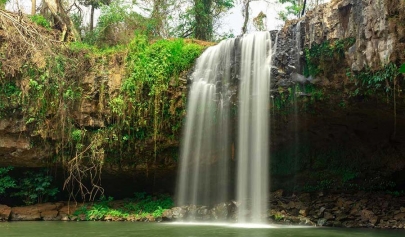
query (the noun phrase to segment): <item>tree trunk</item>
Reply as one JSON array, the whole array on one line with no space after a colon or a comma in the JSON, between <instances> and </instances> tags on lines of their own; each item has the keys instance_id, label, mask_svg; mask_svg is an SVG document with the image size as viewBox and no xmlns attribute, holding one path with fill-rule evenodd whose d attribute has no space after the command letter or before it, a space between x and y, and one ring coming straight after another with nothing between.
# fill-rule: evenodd
<instances>
[{"instance_id":1,"label":"tree trunk","mask_svg":"<svg viewBox=\"0 0 405 237\"><path fill-rule=\"evenodd\" d=\"M32 2L31 15L35 15L36 13L36 0L32 0Z\"/></svg>"},{"instance_id":2,"label":"tree trunk","mask_svg":"<svg viewBox=\"0 0 405 237\"><path fill-rule=\"evenodd\" d=\"M75 41L79 41L81 40L79 32L76 30L72 21L69 17L65 11L62 6L61 0L44 0L52 14L57 20L61 22L63 30L62 39L60 40L64 41L66 38L66 33L70 32L72 36Z\"/></svg>"},{"instance_id":3,"label":"tree trunk","mask_svg":"<svg viewBox=\"0 0 405 237\"><path fill-rule=\"evenodd\" d=\"M307 0L304 0L302 9L301 16L304 16L305 12L305 11Z\"/></svg>"},{"instance_id":4,"label":"tree trunk","mask_svg":"<svg viewBox=\"0 0 405 237\"><path fill-rule=\"evenodd\" d=\"M154 0L153 3L154 3L152 13L151 12L151 17L154 22L154 30L153 35L156 36L161 36L162 31L163 27L163 21L162 8L164 8L166 3L165 4L164 0Z\"/></svg>"},{"instance_id":5,"label":"tree trunk","mask_svg":"<svg viewBox=\"0 0 405 237\"><path fill-rule=\"evenodd\" d=\"M89 25L90 23L89 28L90 32L93 32L94 25L93 21L94 23L94 7L95 6L91 5L90 21Z\"/></svg>"},{"instance_id":6,"label":"tree trunk","mask_svg":"<svg viewBox=\"0 0 405 237\"><path fill-rule=\"evenodd\" d=\"M211 12L212 0L194 0L195 19L196 23L194 33L195 34L195 38L202 40L211 40L213 31L213 25L212 16Z\"/></svg>"},{"instance_id":7,"label":"tree trunk","mask_svg":"<svg viewBox=\"0 0 405 237\"><path fill-rule=\"evenodd\" d=\"M246 34L247 30L247 26L249 18L249 9L250 1L252 0L246 0L244 4L244 21L242 29L242 35L245 34Z\"/></svg>"}]
</instances>

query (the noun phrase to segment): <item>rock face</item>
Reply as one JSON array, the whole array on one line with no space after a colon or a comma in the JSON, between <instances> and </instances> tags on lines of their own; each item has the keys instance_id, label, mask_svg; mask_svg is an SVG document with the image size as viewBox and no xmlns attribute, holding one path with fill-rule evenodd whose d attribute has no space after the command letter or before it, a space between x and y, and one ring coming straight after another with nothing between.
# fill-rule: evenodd
<instances>
[{"instance_id":1,"label":"rock face","mask_svg":"<svg viewBox=\"0 0 405 237\"><path fill-rule=\"evenodd\" d=\"M27 134L27 128L25 124L22 120L11 118L0 118L0 166L6 166L10 165L15 166L29 166L27 167L44 166L46 163L46 158L52 153L50 147L45 146L32 146L34 139Z\"/></svg>"},{"instance_id":2,"label":"rock face","mask_svg":"<svg viewBox=\"0 0 405 237\"><path fill-rule=\"evenodd\" d=\"M277 46L276 63L277 70L272 70L276 81L275 86L287 86L293 84L291 74L295 72L301 73L303 60L303 48L310 48L315 44L320 44L326 40L331 41L353 37L356 43L346 52L346 63L347 67L356 72L361 70L367 67L373 70L377 70L390 62L404 62L405 55L402 53L405 47L404 38L405 40L404 26L399 22L405 18L404 10L405 6L405 2L398 0L372 0L368 1L358 0L332 0L331 2L319 6L308 12L303 18L287 23L279 33ZM343 73L347 69L345 65L340 65ZM342 82L343 78L338 78Z\"/></svg>"},{"instance_id":3,"label":"rock face","mask_svg":"<svg viewBox=\"0 0 405 237\"><path fill-rule=\"evenodd\" d=\"M320 43L322 39L331 40L352 37L356 38L356 44L348 51L349 64L352 70L357 71L361 70L366 66L376 69L392 61L396 61L400 55L396 53L396 50L401 47L400 42L404 41L402 34L398 34L398 26L394 26L396 20L391 18L396 18L401 17L404 5L403 1L389 0L382 1L376 0L367 1L355 0L346 0L342 1L333 1L329 4L323 6L308 14L306 22L306 28L307 32L304 45L309 46L314 43Z\"/></svg>"},{"instance_id":4,"label":"rock face","mask_svg":"<svg viewBox=\"0 0 405 237\"><path fill-rule=\"evenodd\" d=\"M15 207L11 208L11 215L10 220L13 221L28 221L45 220L49 221L50 220L61 220L63 216L59 215L59 211L64 205L64 203L45 203L43 204L38 204L31 206L19 207Z\"/></svg>"},{"instance_id":5,"label":"rock face","mask_svg":"<svg viewBox=\"0 0 405 237\"><path fill-rule=\"evenodd\" d=\"M372 0L368 1L358 0L334 0L329 3L321 5L310 11L301 19L289 22L278 32L271 32L276 50L272 72L272 88L274 92L280 87L286 87L294 85L298 81L307 81L301 76L304 65L303 50L326 40L332 41L351 37L355 38L355 43L346 53L345 62L340 71L335 73L333 78L322 78L321 85L327 85L331 81L335 81L335 85L347 83L347 78L343 77L347 68L357 71L367 68L376 69L389 62L398 62L405 61L405 54L401 53L405 50L405 27L399 23L405 19L404 1L398 0ZM109 125L105 118L109 116L110 111L106 110L108 99L118 92L122 82L124 73L123 56L118 55L111 58L109 63L102 66L98 65L89 65L95 68L81 76L80 85L82 89L81 101L73 113L78 127L84 127L92 130L105 127ZM45 166L47 160L56 152L55 148L51 147L45 143L37 142L39 135L30 131L29 126L22 119L0 117L0 165L5 166L9 165L27 167ZM179 101L186 90L186 80L180 80L180 89L172 101ZM233 71L233 78L238 79L237 72ZM235 59L241 53L236 50ZM239 63L236 59L231 65L236 65ZM172 147L179 144L171 144Z\"/></svg>"}]
</instances>

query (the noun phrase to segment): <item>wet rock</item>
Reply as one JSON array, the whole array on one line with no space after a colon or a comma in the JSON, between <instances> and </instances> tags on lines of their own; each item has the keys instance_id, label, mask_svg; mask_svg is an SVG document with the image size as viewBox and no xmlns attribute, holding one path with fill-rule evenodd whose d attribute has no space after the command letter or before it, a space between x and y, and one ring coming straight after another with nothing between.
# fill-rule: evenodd
<instances>
[{"instance_id":1,"label":"wet rock","mask_svg":"<svg viewBox=\"0 0 405 237\"><path fill-rule=\"evenodd\" d=\"M299 210L299 214L305 217L308 215L308 208L303 209Z\"/></svg>"},{"instance_id":2,"label":"wet rock","mask_svg":"<svg viewBox=\"0 0 405 237\"><path fill-rule=\"evenodd\" d=\"M324 212L326 208L325 207L321 207L318 212L318 216L321 216Z\"/></svg>"},{"instance_id":3,"label":"wet rock","mask_svg":"<svg viewBox=\"0 0 405 237\"><path fill-rule=\"evenodd\" d=\"M225 203L221 203L215 206L214 207L211 211L211 213L213 213L216 215L213 215L215 220L226 220L228 217L228 204L224 202Z\"/></svg>"},{"instance_id":4,"label":"wet rock","mask_svg":"<svg viewBox=\"0 0 405 237\"><path fill-rule=\"evenodd\" d=\"M162 219L165 220L172 220L173 218L173 211L171 209L167 209L163 211L162 215Z\"/></svg>"},{"instance_id":5,"label":"wet rock","mask_svg":"<svg viewBox=\"0 0 405 237\"><path fill-rule=\"evenodd\" d=\"M324 226L327 220L323 218L319 218L321 219L318 219L317 224L319 226Z\"/></svg>"},{"instance_id":6,"label":"wet rock","mask_svg":"<svg viewBox=\"0 0 405 237\"><path fill-rule=\"evenodd\" d=\"M185 210L180 207L175 207L171 209L172 213L172 218L175 219L183 219L186 212Z\"/></svg>"},{"instance_id":7,"label":"wet rock","mask_svg":"<svg viewBox=\"0 0 405 237\"><path fill-rule=\"evenodd\" d=\"M326 219L328 221L335 219L335 218L332 214L328 212L324 212L324 219Z\"/></svg>"}]
</instances>

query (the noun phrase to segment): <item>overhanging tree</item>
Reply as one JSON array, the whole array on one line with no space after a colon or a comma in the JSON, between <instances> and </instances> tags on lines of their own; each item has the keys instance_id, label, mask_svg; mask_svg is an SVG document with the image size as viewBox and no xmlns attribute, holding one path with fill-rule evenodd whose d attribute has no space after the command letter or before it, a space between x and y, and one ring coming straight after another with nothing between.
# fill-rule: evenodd
<instances>
[{"instance_id":1,"label":"overhanging tree","mask_svg":"<svg viewBox=\"0 0 405 237\"><path fill-rule=\"evenodd\" d=\"M66 36L70 33L74 41L80 41L81 39L79 32L76 30L72 21L63 7L61 0L44 0L44 1L48 7L53 16L61 25L62 34L61 41L65 41L66 40Z\"/></svg>"}]
</instances>

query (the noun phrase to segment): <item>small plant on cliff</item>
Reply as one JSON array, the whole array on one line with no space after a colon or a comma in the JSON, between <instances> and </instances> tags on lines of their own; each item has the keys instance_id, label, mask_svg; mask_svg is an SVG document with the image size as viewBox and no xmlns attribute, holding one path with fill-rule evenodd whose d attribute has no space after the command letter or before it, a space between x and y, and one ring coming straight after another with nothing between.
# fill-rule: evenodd
<instances>
[{"instance_id":1,"label":"small plant on cliff","mask_svg":"<svg viewBox=\"0 0 405 237\"><path fill-rule=\"evenodd\" d=\"M320 44L315 44L308 48L304 49L305 54L305 58L306 64L303 72L306 77L311 76L315 77L319 74L326 74L333 71L334 65L341 65L335 62L344 59L344 51L346 50L355 43L355 38L347 38L345 39L337 40L332 42L326 41Z\"/></svg>"},{"instance_id":2,"label":"small plant on cliff","mask_svg":"<svg viewBox=\"0 0 405 237\"><path fill-rule=\"evenodd\" d=\"M6 193L6 189L10 188L14 188L16 185L16 183L14 179L8 175L8 172L12 170L14 168L10 166L8 167L6 167L0 168L0 195L4 195Z\"/></svg>"},{"instance_id":3,"label":"small plant on cliff","mask_svg":"<svg viewBox=\"0 0 405 237\"><path fill-rule=\"evenodd\" d=\"M58 192L57 188L52 187L51 183L52 181L52 176L48 175L45 171L39 172L34 172L28 171L24 173L22 178L18 180L16 187L20 190L12 195L13 196L20 197L26 205L30 205L36 203L40 203L48 201L49 198L54 198Z\"/></svg>"},{"instance_id":4,"label":"small plant on cliff","mask_svg":"<svg viewBox=\"0 0 405 237\"><path fill-rule=\"evenodd\" d=\"M394 81L398 74L398 70L397 66L393 63L388 63L390 64L385 65L382 69L374 71L369 68L357 73L353 73L348 70L346 74L350 80L354 81L357 87L355 91L351 94L354 96L361 95L371 95L375 94L379 92L384 92L387 94L391 94L395 85Z\"/></svg>"}]
</instances>

